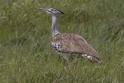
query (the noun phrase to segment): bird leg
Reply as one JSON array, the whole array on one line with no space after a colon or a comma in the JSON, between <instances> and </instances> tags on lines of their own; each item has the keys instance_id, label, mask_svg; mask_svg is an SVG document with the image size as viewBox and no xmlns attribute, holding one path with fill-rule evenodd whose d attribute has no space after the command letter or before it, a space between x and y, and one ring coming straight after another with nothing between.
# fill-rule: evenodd
<instances>
[{"instance_id":1,"label":"bird leg","mask_svg":"<svg viewBox=\"0 0 124 83\"><path fill-rule=\"evenodd\" d=\"M76 64L77 66L77 63L78 59L77 61L78 57L70 55L63 55L64 63L64 69L66 70L75 69Z\"/></svg>"},{"instance_id":2,"label":"bird leg","mask_svg":"<svg viewBox=\"0 0 124 83\"><path fill-rule=\"evenodd\" d=\"M69 69L69 57L65 55L63 55L63 60L64 68L65 70Z\"/></svg>"},{"instance_id":3,"label":"bird leg","mask_svg":"<svg viewBox=\"0 0 124 83\"><path fill-rule=\"evenodd\" d=\"M70 55L66 54L62 55L61 56L63 57L62 62L64 66L65 71L66 70L70 70L71 69L71 65L72 57Z\"/></svg>"}]
</instances>

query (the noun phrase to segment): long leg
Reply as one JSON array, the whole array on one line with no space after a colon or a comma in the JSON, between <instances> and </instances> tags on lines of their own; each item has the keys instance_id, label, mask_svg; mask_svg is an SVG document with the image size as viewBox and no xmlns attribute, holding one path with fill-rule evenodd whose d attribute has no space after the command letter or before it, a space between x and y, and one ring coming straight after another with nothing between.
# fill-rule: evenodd
<instances>
[{"instance_id":1,"label":"long leg","mask_svg":"<svg viewBox=\"0 0 124 83\"><path fill-rule=\"evenodd\" d=\"M65 70L69 69L69 64L70 60L69 62L69 56L65 55L62 55L63 59L64 68Z\"/></svg>"},{"instance_id":2,"label":"long leg","mask_svg":"<svg viewBox=\"0 0 124 83\"><path fill-rule=\"evenodd\" d=\"M72 55L63 55L64 61L64 66L66 67L64 67L66 70L75 69L78 62L78 56Z\"/></svg>"}]
</instances>

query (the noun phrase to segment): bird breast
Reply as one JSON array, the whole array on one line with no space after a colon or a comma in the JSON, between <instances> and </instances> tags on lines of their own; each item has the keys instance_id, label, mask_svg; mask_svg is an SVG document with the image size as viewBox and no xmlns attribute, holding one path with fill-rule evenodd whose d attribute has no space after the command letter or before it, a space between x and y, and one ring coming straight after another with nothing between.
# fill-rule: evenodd
<instances>
[{"instance_id":1,"label":"bird breast","mask_svg":"<svg viewBox=\"0 0 124 83\"><path fill-rule=\"evenodd\" d=\"M61 49L62 47L60 42L52 42L52 47L59 51L61 51Z\"/></svg>"}]
</instances>

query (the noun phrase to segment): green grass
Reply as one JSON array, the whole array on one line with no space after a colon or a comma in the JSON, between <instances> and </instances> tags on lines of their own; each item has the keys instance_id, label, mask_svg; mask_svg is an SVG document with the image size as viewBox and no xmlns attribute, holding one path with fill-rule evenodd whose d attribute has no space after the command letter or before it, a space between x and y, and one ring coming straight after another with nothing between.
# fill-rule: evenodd
<instances>
[{"instance_id":1,"label":"green grass","mask_svg":"<svg viewBox=\"0 0 124 83\"><path fill-rule=\"evenodd\" d=\"M0 0L0 83L124 83L124 38L124 9L123 0L65 0L9 0ZM61 17L60 28L61 32L72 32L77 33L83 36L92 44L94 48L96 48L100 56L104 63L100 65L91 63L84 59L77 58L78 62L75 66L75 68L72 67L70 70L64 70L64 65L62 64L62 60L59 56L51 47L50 43L51 33L50 28L51 22L51 18L44 13L39 12L37 9L41 7L53 7L61 10L66 14Z\"/></svg>"}]
</instances>

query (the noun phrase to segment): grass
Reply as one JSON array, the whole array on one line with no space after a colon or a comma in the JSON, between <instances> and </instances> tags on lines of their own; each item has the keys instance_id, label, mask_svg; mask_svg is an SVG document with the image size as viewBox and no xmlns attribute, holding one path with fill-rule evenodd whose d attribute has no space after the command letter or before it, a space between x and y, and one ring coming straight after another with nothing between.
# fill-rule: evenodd
<instances>
[{"instance_id":1,"label":"grass","mask_svg":"<svg viewBox=\"0 0 124 83\"><path fill-rule=\"evenodd\" d=\"M124 19L124 9L123 0L74 0L45 0L1 0L0 3L0 83L123 83L124 81L123 76L124 78L124 27L124 23L123 25ZM50 29L51 21L50 17L45 14L38 11L37 9L41 7L53 7L62 10L66 14L61 17L60 24L60 28L61 32L72 32L77 33L85 37L93 46L98 51L99 55L104 62L105 63L100 65L91 63L86 60L78 58L78 62L75 66L75 68L65 71L62 62L62 58L60 58L58 54L51 48L50 41L51 33Z\"/></svg>"}]
</instances>

